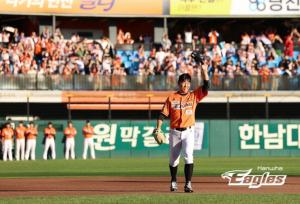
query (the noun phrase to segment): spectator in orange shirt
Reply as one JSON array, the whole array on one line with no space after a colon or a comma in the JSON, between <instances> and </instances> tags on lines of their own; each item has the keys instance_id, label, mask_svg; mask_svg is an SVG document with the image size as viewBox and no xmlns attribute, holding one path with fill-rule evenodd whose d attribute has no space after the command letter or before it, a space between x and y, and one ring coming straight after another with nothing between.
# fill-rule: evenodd
<instances>
[{"instance_id":1,"label":"spectator in orange shirt","mask_svg":"<svg viewBox=\"0 0 300 204\"><path fill-rule=\"evenodd\" d=\"M265 62L262 66L263 67L259 70L259 74L261 77L261 89L264 90L268 90L269 88L269 82L271 73Z\"/></svg>"},{"instance_id":2,"label":"spectator in orange shirt","mask_svg":"<svg viewBox=\"0 0 300 204\"><path fill-rule=\"evenodd\" d=\"M26 128L23 123L23 121L20 121L18 127L17 126L15 130L16 140L16 149L15 156L17 161L21 159L22 160L26 159L25 158L25 136Z\"/></svg>"},{"instance_id":3,"label":"spectator in orange shirt","mask_svg":"<svg viewBox=\"0 0 300 204\"><path fill-rule=\"evenodd\" d=\"M2 138L3 150L3 161L7 161L7 156L10 161L14 160L13 159L12 154L13 138L14 134L14 130L12 128L10 123L6 123L5 126L5 128L3 128L1 134Z\"/></svg>"},{"instance_id":4,"label":"spectator in orange shirt","mask_svg":"<svg viewBox=\"0 0 300 204\"><path fill-rule=\"evenodd\" d=\"M84 138L84 144L83 157L84 161L87 157L87 153L89 147L90 148L90 152L92 160L93 159L95 159L94 143L93 138L94 130L92 126L91 125L89 120L88 121L87 119L86 124L83 128L82 131Z\"/></svg>"},{"instance_id":5,"label":"spectator in orange shirt","mask_svg":"<svg viewBox=\"0 0 300 204\"><path fill-rule=\"evenodd\" d=\"M47 127L44 129L45 145L43 156L43 159L46 160L47 160L47 156L49 148L50 148L51 151L51 155L52 159L55 159L56 157L55 145L55 141L56 131L51 122L49 122Z\"/></svg>"},{"instance_id":6,"label":"spectator in orange shirt","mask_svg":"<svg viewBox=\"0 0 300 204\"><path fill-rule=\"evenodd\" d=\"M66 146L65 157L68 161L70 152L71 152L71 159L75 160L75 139L74 139L77 133L76 129L73 127L73 123L70 121L68 122L68 126L64 131L64 135L66 138Z\"/></svg>"},{"instance_id":7,"label":"spectator in orange shirt","mask_svg":"<svg viewBox=\"0 0 300 204\"><path fill-rule=\"evenodd\" d=\"M209 43L212 44L218 44L218 40L219 34L215 29L212 29L209 33L208 35L209 39Z\"/></svg>"},{"instance_id":8,"label":"spectator in orange shirt","mask_svg":"<svg viewBox=\"0 0 300 204\"><path fill-rule=\"evenodd\" d=\"M26 138L26 148L25 159L28 160L30 156L31 161L32 160L35 160L36 141L36 139L38 135L37 127L35 127L34 122L31 121L29 124L29 126L25 132Z\"/></svg>"}]
</instances>

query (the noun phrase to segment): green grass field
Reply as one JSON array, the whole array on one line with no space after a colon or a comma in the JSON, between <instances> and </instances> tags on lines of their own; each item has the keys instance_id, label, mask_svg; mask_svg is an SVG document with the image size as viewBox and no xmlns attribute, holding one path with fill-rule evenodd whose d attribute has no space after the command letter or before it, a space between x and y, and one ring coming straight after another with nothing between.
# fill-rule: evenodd
<instances>
[{"instance_id":1,"label":"green grass field","mask_svg":"<svg viewBox=\"0 0 300 204\"><path fill-rule=\"evenodd\" d=\"M169 195L141 195L119 196L85 196L63 197L30 197L8 198L0 198L0 204L31 204L36 203L51 204L55 203L70 204L87 204L104 203L113 204L120 203L125 204L162 203L172 204L176 203L189 204L215 204L219 203L224 204L255 204L259 203L268 204L281 204L283 203L296 204L300 203L300 195L288 195L284 194L270 195L246 195L235 195L219 194L215 195L211 194L197 194L193 194Z\"/></svg>"},{"instance_id":2,"label":"green grass field","mask_svg":"<svg viewBox=\"0 0 300 204\"><path fill-rule=\"evenodd\" d=\"M83 160L67 160L44 161L40 160L34 161L26 161L0 162L0 178L37 177L51 177L90 176L168 176L168 158L115 158L111 159ZM300 195L280 194L207 194L194 193L192 194L183 194L150 195L140 194L135 195L87 196L68 196L26 197L0 198L0 203L8 204L15 203L22 204L45 203L68 203L72 204L87 203L127 203L131 204L142 203L194 203L201 204L220 203L225 204L264 203L277 204L286 203L293 204L300 203ZM300 158L292 157L244 158L196 158L194 176L219 176L224 172L236 169L247 169L252 168L254 173L262 173L256 170L258 166L271 167L282 167L284 170L279 172L291 176L300 176ZM183 163L182 160L179 170L179 175L183 175Z\"/></svg>"},{"instance_id":3,"label":"green grass field","mask_svg":"<svg viewBox=\"0 0 300 204\"><path fill-rule=\"evenodd\" d=\"M55 160L45 161L41 160L33 161L26 161L0 162L0 177L4 178L11 177L31 177L74 176L168 176L169 174L167 158L115 158L111 159L81 160ZM253 169L252 173L261 172L256 170L258 166L271 167L283 167L283 171L281 172L290 176L300 176L300 158L294 157L289 157L247 158L242 157L238 158L197 158L195 161L195 165L194 176L219 176L224 172L236 169ZM179 175L183 175L183 160L181 163L179 170Z\"/></svg>"}]
</instances>

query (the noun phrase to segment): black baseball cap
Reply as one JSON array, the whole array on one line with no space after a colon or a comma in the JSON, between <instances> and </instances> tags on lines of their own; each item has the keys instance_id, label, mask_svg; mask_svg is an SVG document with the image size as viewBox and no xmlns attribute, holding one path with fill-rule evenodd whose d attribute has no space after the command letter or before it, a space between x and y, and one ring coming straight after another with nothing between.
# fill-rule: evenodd
<instances>
[{"instance_id":1,"label":"black baseball cap","mask_svg":"<svg viewBox=\"0 0 300 204\"><path fill-rule=\"evenodd\" d=\"M191 76L189 74L185 73L180 75L178 80L178 84L180 84L185 81L187 81L191 82Z\"/></svg>"}]
</instances>

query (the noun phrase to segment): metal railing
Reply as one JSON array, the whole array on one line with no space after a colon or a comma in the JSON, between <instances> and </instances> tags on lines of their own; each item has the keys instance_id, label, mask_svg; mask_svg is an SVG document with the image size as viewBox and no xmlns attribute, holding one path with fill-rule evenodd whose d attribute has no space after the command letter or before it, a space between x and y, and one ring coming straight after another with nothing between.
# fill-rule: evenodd
<instances>
[{"instance_id":1,"label":"metal railing","mask_svg":"<svg viewBox=\"0 0 300 204\"><path fill-rule=\"evenodd\" d=\"M35 75L0 75L0 90L159 90L174 90L177 86L177 77L175 76L170 77L166 76L118 76L114 75L110 76L101 76L79 75L64 76L62 75L44 75L39 74ZM285 76L261 78L261 76L236 76L232 78L228 77L211 77L211 90L269 90L300 90L300 76L289 77ZM202 83L200 78L194 77L192 80L192 89L196 88Z\"/></svg>"}]
</instances>

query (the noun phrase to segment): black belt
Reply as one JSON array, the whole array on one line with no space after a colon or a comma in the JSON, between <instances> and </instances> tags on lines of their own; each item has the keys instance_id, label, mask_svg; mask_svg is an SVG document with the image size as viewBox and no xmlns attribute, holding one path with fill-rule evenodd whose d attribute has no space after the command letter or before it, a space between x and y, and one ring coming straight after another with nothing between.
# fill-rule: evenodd
<instances>
[{"instance_id":1,"label":"black belt","mask_svg":"<svg viewBox=\"0 0 300 204\"><path fill-rule=\"evenodd\" d=\"M181 131L181 132L186 130L190 128L191 127L186 127L188 128L175 128L175 130L180 131Z\"/></svg>"}]
</instances>

